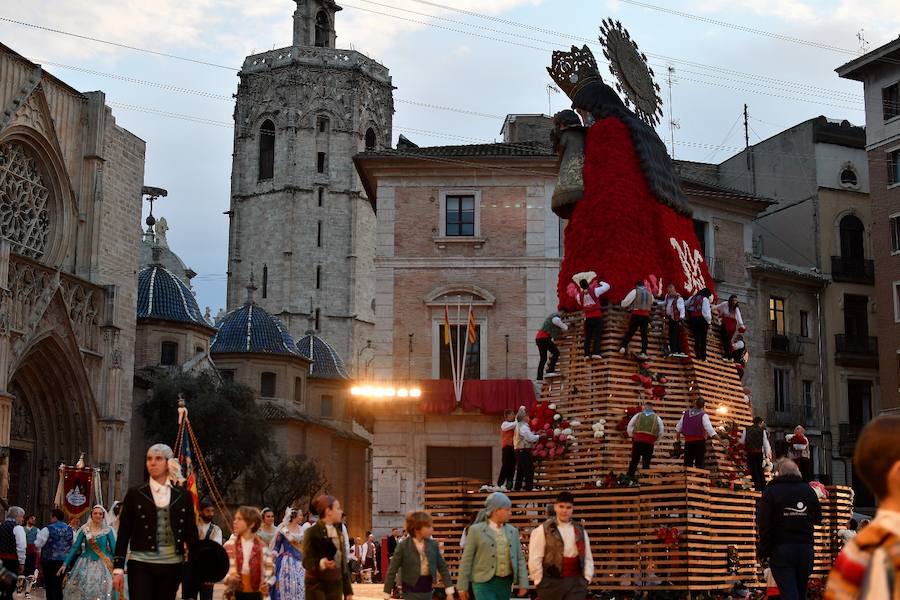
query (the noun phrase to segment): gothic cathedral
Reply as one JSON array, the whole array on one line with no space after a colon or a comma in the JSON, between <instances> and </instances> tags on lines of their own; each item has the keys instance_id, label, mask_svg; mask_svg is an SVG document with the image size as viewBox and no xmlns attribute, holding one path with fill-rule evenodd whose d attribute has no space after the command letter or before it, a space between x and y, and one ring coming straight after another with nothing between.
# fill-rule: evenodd
<instances>
[{"instance_id":1,"label":"gothic cathedral","mask_svg":"<svg viewBox=\"0 0 900 600\"><path fill-rule=\"evenodd\" d=\"M280 317L296 340L312 329L333 345L340 355L352 359L373 333L375 299L374 263L375 245L375 211L362 190L352 159L357 152L390 146L393 109L392 83L388 68L355 51L336 49L335 16L342 9L332 0L296 0L292 46L246 57L241 70L234 117L235 129L230 218L227 306L232 311L245 301L248 282L253 278L257 287L256 302L270 313Z\"/></svg>"}]
</instances>

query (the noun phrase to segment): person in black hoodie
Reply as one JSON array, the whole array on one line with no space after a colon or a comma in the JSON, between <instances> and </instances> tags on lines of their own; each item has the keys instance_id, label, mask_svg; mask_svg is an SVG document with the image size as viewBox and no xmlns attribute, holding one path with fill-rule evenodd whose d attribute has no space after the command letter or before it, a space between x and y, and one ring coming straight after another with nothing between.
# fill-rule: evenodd
<instances>
[{"instance_id":1,"label":"person in black hoodie","mask_svg":"<svg viewBox=\"0 0 900 600\"><path fill-rule=\"evenodd\" d=\"M763 492L757 514L757 523L759 538L758 555L761 560L768 560L770 569L779 589L781 600L801 600L806 598L807 582L813 568L814 556L814 525L822 523L821 506L814 490L803 480L798 466L791 459L780 459L775 466L775 476Z\"/></svg>"}]
</instances>

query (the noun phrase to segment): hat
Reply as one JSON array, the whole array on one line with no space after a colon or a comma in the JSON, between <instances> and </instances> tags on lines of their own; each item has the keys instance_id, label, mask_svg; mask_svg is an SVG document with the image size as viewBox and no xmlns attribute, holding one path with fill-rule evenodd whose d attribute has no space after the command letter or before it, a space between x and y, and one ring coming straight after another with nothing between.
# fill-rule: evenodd
<instances>
[{"instance_id":1,"label":"hat","mask_svg":"<svg viewBox=\"0 0 900 600\"><path fill-rule=\"evenodd\" d=\"M512 504L510 499L504 494L500 492L493 492L485 499L485 511L487 516L489 516L495 511L501 509L511 508Z\"/></svg>"}]
</instances>

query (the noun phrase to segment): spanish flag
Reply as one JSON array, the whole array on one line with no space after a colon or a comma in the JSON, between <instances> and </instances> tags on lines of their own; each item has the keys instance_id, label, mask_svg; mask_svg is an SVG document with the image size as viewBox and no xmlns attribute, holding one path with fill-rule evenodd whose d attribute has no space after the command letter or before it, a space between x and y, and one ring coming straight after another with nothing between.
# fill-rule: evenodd
<instances>
[{"instance_id":1,"label":"spanish flag","mask_svg":"<svg viewBox=\"0 0 900 600\"><path fill-rule=\"evenodd\" d=\"M449 312L448 305L445 304L445 310L444 329L443 336L444 344L449 346L451 342L451 337L449 317Z\"/></svg>"},{"instance_id":2,"label":"spanish flag","mask_svg":"<svg viewBox=\"0 0 900 600\"><path fill-rule=\"evenodd\" d=\"M476 323L474 313L470 305L468 317L468 328L467 326L468 340L470 345L474 345L476 341Z\"/></svg>"}]
</instances>

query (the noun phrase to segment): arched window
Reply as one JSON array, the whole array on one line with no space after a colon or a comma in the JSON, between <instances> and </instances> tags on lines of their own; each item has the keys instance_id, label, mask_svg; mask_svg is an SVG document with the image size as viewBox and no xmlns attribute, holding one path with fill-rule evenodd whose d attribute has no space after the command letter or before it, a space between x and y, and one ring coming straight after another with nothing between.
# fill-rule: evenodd
<instances>
[{"instance_id":1,"label":"arched window","mask_svg":"<svg viewBox=\"0 0 900 600\"><path fill-rule=\"evenodd\" d=\"M366 151L376 150L377 141L375 132L371 127L366 131L365 138L365 147Z\"/></svg>"},{"instance_id":2,"label":"arched window","mask_svg":"<svg viewBox=\"0 0 900 600\"><path fill-rule=\"evenodd\" d=\"M258 160L259 166L258 177L259 181L272 179L274 174L275 140L275 126L273 122L267 119L261 124L259 132L259 155Z\"/></svg>"},{"instance_id":3,"label":"arched window","mask_svg":"<svg viewBox=\"0 0 900 600\"><path fill-rule=\"evenodd\" d=\"M264 265L262 275L262 298L267 298L268 271L267 265Z\"/></svg>"},{"instance_id":4,"label":"arched window","mask_svg":"<svg viewBox=\"0 0 900 600\"><path fill-rule=\"evenodd\" d=\"M276 383L277 381L276 374L271 372L262 372L260 375L260 396L270 398L275 397L276 391Z\"/></svg>"},{"instance_id":5,"label":"arched window","mask_svg":"<svg viewBox=\"0 0 900 600\"><path fill-rule=\"evenodd\" d=\"M328 133L330 126L330 119L326 116L318 116L316 120L317 133Z\"/></svg>"},{"instance_id":6,"label":"arched window","mask_svg":"<svg viewBox=\"0 0 900 600\"><path fill-rule=\"evenodd\" d=\"M850 187L856 187L858 184L858 177L854 169L848 166L843 169L840 174L840 181L843 186Z\"/></svg>"},{"instance_id":7,"label":"arched window","mask_svg":"<svg viewBox=\"0 0 900 600\"><path fill-rule=\"evenodd\" d=\"M857 217L853 215L845 215L839 223L841 255L844 260L861 261L864 259L864 233L865 229L861 220Z\"/></svg>"},{"instance_id":8,"label":"arched window","mask_svg":"<svg viewBox=\"0 0 900 600\"><path fill-rule=\"evenodd\" d=\"M319 11L316 16L315 31L315 46L320 47L329 47L329 35L330 25L328 17L325 11Z\"/></svg>"},{"instance_id":9,"label":"arched window","mask_svg":"<svg viewBox=\"0 0 900 600\"><path fill-rule=\"evenodd\" d=\"M169 341L165 341L161 343L160 360L160 366L176 366L178 363L178 343Z\"/></svg>"}]
</instances>

